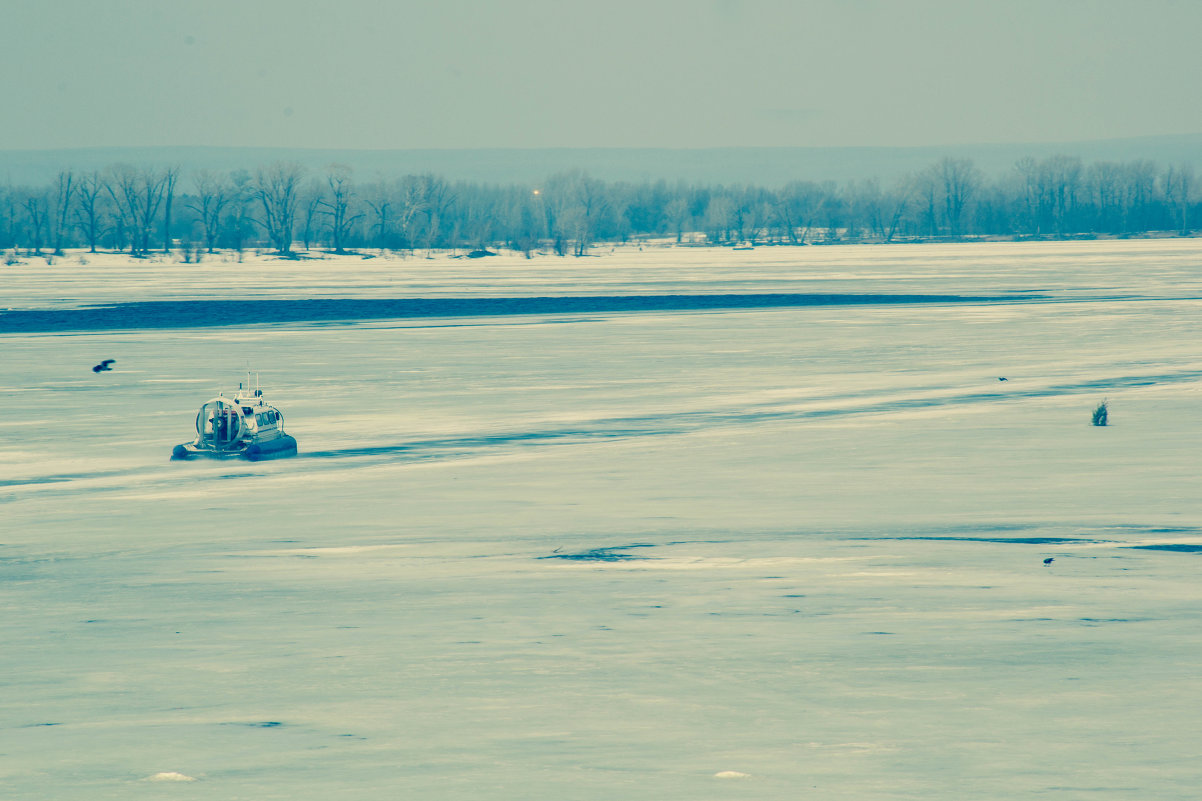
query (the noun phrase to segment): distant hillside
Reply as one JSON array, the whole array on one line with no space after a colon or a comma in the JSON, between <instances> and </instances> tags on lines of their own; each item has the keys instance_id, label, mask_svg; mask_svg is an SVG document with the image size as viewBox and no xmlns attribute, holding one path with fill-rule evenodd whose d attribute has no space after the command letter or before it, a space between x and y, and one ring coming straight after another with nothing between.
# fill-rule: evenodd
<instances>
[{"instance_id":1,"label":"distant hillside","mask_svg":"<svg viewBox=\"0 0 1202 801\"><path fill-rule=\"evenodd\" d=\"M29 184L48 182L59 169L90 170L121 162L180 166L186 174L198 169L252 169L279 160L300 162L317 173L333 162L352 166L359 180L429 172L454 180L536 185L554 173L578 168L604 180L641 182L660 180L705 183L751 183L773 188L792 180L840 181L878 178L886 184L946 157L970 158L989 176L1001 175L1024 156L1039 158L1060 154L1080 157L1083 161L1151 159L1161 165L1189 163L1202 173L1202 134L1077 142L929 147L642 149L635 148L415 150L361 150L193 147L109 148L58 150L0 151L0 183Z\"/></svg>"}]
</instances>

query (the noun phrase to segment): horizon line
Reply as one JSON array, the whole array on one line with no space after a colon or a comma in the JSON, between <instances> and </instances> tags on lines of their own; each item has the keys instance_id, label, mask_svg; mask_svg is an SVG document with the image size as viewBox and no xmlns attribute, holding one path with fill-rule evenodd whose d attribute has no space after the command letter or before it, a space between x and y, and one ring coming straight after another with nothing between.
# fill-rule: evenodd
<instances>
[{"instance_id":1,"label":"horizon line","mask_svg":"<svg viewBox=\"0 0 1202 801\"><path fill-rule=\"evenodd\" d=\"M1170 134L1154 134L1084 139L1033 140L1017 142L968 142L913 145L729 145L683 146L648 145L644 146L600 145L492 146L462 147L376 147L264 145L162 144L87 145L65 147L14 147L0 148L1 153L42 153L117 150L243 150L323 152L331 151L366 153L422 152L455 153L459 152L634 151L658 151L691 152L749 150L780 151L809 151L928 150L944 148L1009 148L1029 146L1078 145L1177 139L1202 138L1202 131Z\"/></svg>"}]
</instances>

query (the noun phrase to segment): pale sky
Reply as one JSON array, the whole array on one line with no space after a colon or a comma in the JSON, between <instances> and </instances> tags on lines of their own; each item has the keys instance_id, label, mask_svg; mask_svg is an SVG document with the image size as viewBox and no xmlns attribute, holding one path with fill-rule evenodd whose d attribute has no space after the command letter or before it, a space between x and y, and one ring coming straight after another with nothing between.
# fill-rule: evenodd
<instances>
[{"instance_id":1,"label":"pale sky","mask_svg":"<svg viewBox=\"0 0 1202 801\"><path fill-rule=\"evenodd\" d=\"M2 0L5 37L0 50L0 149L180 145L347 148L869 146L1067 141L1202 132L1202 105L1196 85L1202 73L1202 0L496 0Z\"/></svg>"}]
</instances>

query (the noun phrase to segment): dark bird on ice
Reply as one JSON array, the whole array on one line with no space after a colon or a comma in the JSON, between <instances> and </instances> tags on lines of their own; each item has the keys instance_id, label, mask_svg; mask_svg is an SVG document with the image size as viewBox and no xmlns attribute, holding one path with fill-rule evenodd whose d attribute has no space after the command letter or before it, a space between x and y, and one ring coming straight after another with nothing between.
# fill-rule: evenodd
<instances>
[{"instance_id":1,"label":"dark bird on ice","mask_svg":"<svg viewBox=\"0 0 1202 801\"><path fill-rule=\"evenodd\" d=\"M1003 377L998 377L998 381L1003 382L1008 380L1007 378Z\"/></svg>"},{"instance_id":2,"label":"dark bird on ice","mask_svg":"<svg viewBox=\"0 0 1202 801\"><path fill-rule=\"evenodd\" d=\"M112 369L110 365L116 362L114 359L105 359L99 364L92 367L92 372L97 373L104 371L109 371Z\"/></svg>"},{"instance_id":3,"label":"dark bird on ice","mask_svg":"<svg viewBox=\"0 0 1202 801\"><path fill-rule=\"evenodd\" d=\"M1049 565L1054 561L1054 557L1048 557L1043 560L1043 564L1045 565Z\"/></svg>"}]
</instances>

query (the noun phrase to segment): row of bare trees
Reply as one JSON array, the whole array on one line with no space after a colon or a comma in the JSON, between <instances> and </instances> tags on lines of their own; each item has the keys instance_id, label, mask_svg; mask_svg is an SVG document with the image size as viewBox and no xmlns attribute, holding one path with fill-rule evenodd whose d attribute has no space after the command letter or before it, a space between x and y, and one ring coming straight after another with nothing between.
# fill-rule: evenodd
<instances>
[{"instance_id":1,"label":"row of bare trees","mask_svg":"<svg viewBox=\"0 0 1202 801\"><path fill-rule=\"evenodd\" d=\"M59 254L67 247L125 250L138 257L154 251L270 248L285 255L318 247L341 253L358 248L409 250L507 246L528 254L544 248L562 255L584 256L596 243L659 235L702 244L797 244L850 241L887 242L987 236L1053 238L1173 231L1188 235L1199 210L1199 183L1190 164L1160 168L1150 161L1084 163L1075 157L1022 158L1008 173L989 179L970 160L946 158L887 187L875 180L844 183L795 181L773 189L758 186L607 182L578 171L555 174L538 187L452 182L430 174L358 182L351 168L335 164L315 175L296 163L276 163L253 171L197 171L182 183L180 168L119 165L85 174L63 169L49 185L32 187L0 186L0 249Z\"/></svg>"}]
</instances>

